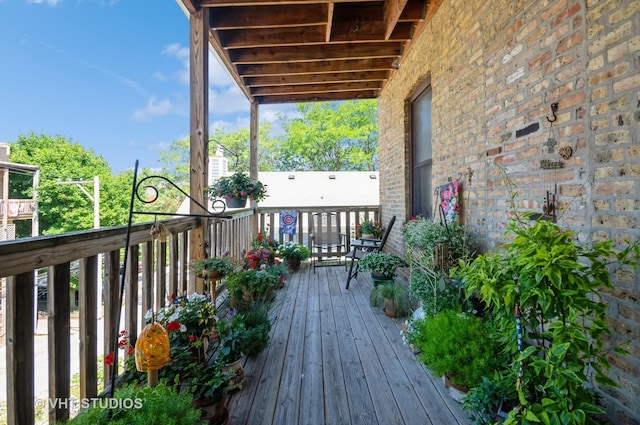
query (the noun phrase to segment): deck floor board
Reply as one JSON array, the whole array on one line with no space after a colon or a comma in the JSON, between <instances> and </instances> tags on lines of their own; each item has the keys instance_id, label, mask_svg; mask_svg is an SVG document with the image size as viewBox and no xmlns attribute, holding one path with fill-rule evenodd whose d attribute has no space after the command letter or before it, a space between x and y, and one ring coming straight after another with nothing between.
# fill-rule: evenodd
<instances>
[{"instance_id":1,"label":"deck floor board","mask_svg":"<svg viewBox=\"0 0 640 425\"><path fill-rule=\"evenodd\" d=\"M314 274L312 267L303 267L291 275L285 287L278 291L270 313L273 325L270 344L263 352L245 362L246 382L244 388L233 393L228 402L230 425L342 425L467 424L471 422L458 403L451 399L439 378L434 378L402 341L399 330L404 318L392 319L385 316L379 307L370 307L368 298L372 285L369 277L362 273L352 282L349 290L345 290L346 272L344 267L319 267Z\"/></svg>"}]
</instances>

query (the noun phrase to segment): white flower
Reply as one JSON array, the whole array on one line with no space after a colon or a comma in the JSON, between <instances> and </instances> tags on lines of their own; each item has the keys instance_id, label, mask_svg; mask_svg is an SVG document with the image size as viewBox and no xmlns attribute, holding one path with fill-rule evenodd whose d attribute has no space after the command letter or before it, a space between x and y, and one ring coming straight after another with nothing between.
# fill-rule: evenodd
<instances>
[{"instance_id":1,"label":"white flower","mask_svg":"<svg viewBox=\"0 0 640 425\"><path fill-rule=\"evenodd\" d=\"M185 331L186 333L187 329L185 325L183 324L181 324L180 327L180 331L184 333Z\"/></svg>"},{"instance_id":2,"label":"white flower","mask_svg":"<svg viewBox=\"0 0 640 425\"><path fill-rule=\"evenodd\" d=\"M151 321L151 320L153 316L153 311L154 310L150 309L145 313L144 318L146 323L147 322Z\"/></svg>"}]
</instances>

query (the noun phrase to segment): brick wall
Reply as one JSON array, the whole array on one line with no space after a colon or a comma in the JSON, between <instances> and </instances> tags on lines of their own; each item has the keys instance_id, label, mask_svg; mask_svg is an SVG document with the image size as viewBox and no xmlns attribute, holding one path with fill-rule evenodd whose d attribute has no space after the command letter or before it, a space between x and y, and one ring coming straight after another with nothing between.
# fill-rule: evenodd
<instances>
[{"instance_id":1,"label":"brick wall","mask_svg":"<svg viewBox=\"0 0 640 425\"><path fill-rule=\"evenodd\" d=\"M490 0L483 2L444 0L432 20L416 35L405 57L379 97L381 202L385 219L396 213L400 222L408 218L409 188L409 107L412 94L428 79L433 87L433 185L439 185L471 168L474 174L471 183L463 182L463 220L475 228L488 250L501 242L509 216L510 182L516 185L518 209L542 211L546 191L555 192L559 224L576 231L581 241L612 239L621 244L625 239L640 240L640 2L633 0L540 1ZM611 272L616 287L602 295L609 305L610 323L618 339L632 338L628 357L611 356L613 377L622 384L620 388L601 390L613 423L640 423L640 307L640 272L618 268ZM574 151L560 169L540 169L540 159L559 160L560 147ZM403 241L398 227L388 242L390 248L402 253ZM557 122L549 123L552 103L558 103ZM558 141L550 153L544 143L550 138Z\"/></svg>"}]
</instances>

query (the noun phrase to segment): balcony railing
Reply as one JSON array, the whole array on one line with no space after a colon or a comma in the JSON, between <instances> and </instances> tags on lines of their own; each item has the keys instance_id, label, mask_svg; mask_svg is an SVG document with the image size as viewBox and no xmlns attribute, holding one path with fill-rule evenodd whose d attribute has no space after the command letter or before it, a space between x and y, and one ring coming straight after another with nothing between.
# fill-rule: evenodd
<instances>
[{"instance_id":1,"label":"balcony railing","mask_svg":"<svg viewBox=\"0 0 640 425\"><path fill-rule=\"evenodd\" d=\"M34 360L35 296L38 270L47 268L48 366L48 400L68 400L70 396L71 349L70 314L70 285L73 265L77 264L79 324L79 366L79 390L81 399L98 396L98 358L110 352L118 333L118 309L122 264L127 230L124 226L4 242L0 242L0 278L6 278L6 332L7 410L9 423L34 424L35 367ZM125 290L122 308L123 322L119 327L127 331L132 343L144 325L144 313L150 309L157 310L165 305L168 294L195 291L195 280L188 272L189 231L197 227L201 218L186 217L162 221L171 234L166 241L154 240L151 234L152 223L134 225L131 230L128 263L125 272ZM309 219L317 212L332 212L341 215L341 232L352 234L356 221L366 216L379 219L380 206L303 208L295 207L257 209L259 231L278 240L294 240L308 244ZM218 257L226 252L238 260L251 243L253 210L248 209L232 213L229 219L208 219L209 254ZM278 230L281 211L296 211L299 231L294 236L279 237ZM51 423L69 418L69 407L61 403L49 403L49 418ZM100 294L102 299L104 314L100 333L98 327ZM98 353L98 335L103 335L103 353ZM111 376L111 366L104 365L104 377Z\"/></svg>"}]
</instances>

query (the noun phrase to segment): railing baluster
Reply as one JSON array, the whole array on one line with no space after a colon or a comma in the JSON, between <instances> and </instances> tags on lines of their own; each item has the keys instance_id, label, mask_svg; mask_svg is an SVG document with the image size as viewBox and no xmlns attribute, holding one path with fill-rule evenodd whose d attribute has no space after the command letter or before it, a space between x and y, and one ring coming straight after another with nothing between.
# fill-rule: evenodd
<instances>
[{"instance_id":1,"label":"railing baluster","mask_svg":"<svg viewBox=\"0 0 640 425\"><path fill-rule=\"evenodd\" d=\"M134 245L129 248L128 258L127 273L125 284L125 328L129 336L129 341L133 347L134 346L137 338L138 330L138 277L139 261L138 257L139 249L139 245Z\"/></svg>"},{"instance_id":2,"label":"railing baluster","mask_svg":"<svg viewBox=\"0 0 640 425\"><path fill-rule=\"evenodd\" d=\"M156 293L155 307L157 311L166 305L166 278L167 274L166 269L166 261L167 257L166 250L166 242L161 242L157 239L156 244L156 270L155 268L156 276Z\"/></svg>"},{"instance_id":3,"label":"railing baluster","mask_svg":"<svg viewBox=\"0 0 640 425\"><path fill-rule=\"evenodd\" d=\"M168 273L169 277L169 285L168 294L171 296L177 293L178 289L178 275L179 271L178 264L178 240L177 235L171 234L169 240L169 269Z\"/></svg>"},{"instance_id":4,"label":"railing baluster","mask_svg":"<svg viewBox=\"0 0 640 425\"><path fill-rule=\"evenodd\" d=\"M188 276L187 272L188 268L188 232L184 231L179 233L180 245L180 251L179 255L180 269L178 289L184 294L187 290L188 284Z\"/></svg>"},{"instance_id":5,"label":"railing baluster","mask_svg":"<svg viewBox=\"0 0 640 425\"><path fill-rule=\"evenodd\" d=\"M80 330L79 342L80 356L80 398L89 398L96 397L97 393L97 319L98 307L97 303L98 263L98 258L96 255L80 260L79 275L79 318L80 322L79 326Z\"/></svg>"},{"instance_id":6,"label":"railing baluster","mask_svg":"<svg viewBox=\"0 0 640 425\"><path fill-rule=\"evenodd\" d=\"M70 395L70 262L59 265L49 267L47 287L48 338L49 400L53 401L58 400L68 400ZM55 404L49 403L49 422L65 421L70 417L67 403L54 402Z\"/></svg>"},{"instance_id":7,"label":"railing baluster","mask_svg":"<svg viewBox=\"0 0 640 425\"><path fill-rule=\"evenodd\" d=\"M109 353L113 353L113 366L109 366L105 360L104 367L104 378L105 388L109 381L111 376L111 367L116 368L116 375L118 364L118 350L114 350L114 342L119 331L117 328L117 322L119 310L119 290L120 250L112 250L105 257L104 301L104 333L103 337L104 345L103 350L105 358Z\"/></svg>"},{"instance_id":8,"label":"railing baluster","mask_svg":"<svg viewBox=\"0 0 640 425\"><path fill-rule=\"evenodd\" d=\"M142 294L141 310L141 327L144 328L145 321L144 316L147 311L154 308L153 301L153 292L154 294L153 285L153 242L149 241L142 245L142 280L141 284L142 286L141 290Z\"/></svg>"},{"instance_id":9,"label":"railing baluster","mask_svg":"<svg viewBox=\"0 0 640 425\"><path fill-rule=\"evenodd\" d=\"M7 280L6 350L7 362L7 398L8 424L34 424L34 322L34 272L28 272L13 276L9 276Z\"/></svg>"}]
</instances>

